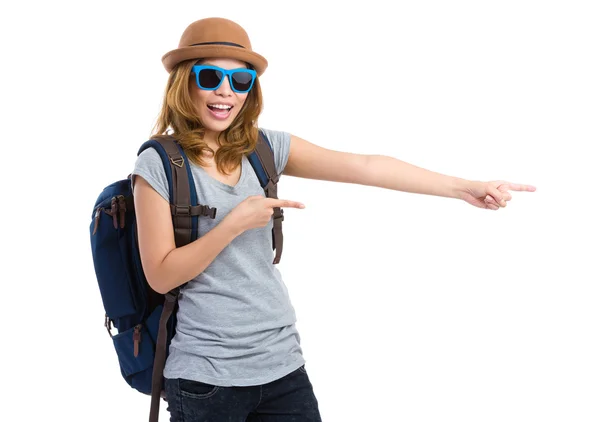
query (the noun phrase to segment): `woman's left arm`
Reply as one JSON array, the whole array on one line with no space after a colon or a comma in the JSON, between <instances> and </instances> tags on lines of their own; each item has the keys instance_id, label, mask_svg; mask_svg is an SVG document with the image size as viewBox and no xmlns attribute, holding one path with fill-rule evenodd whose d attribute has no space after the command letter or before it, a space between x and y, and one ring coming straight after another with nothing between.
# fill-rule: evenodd
<instances>
[{"instance_id":1,"label":"woman's left arm","mask_svg":"<svg viewBox=\"0 0 600 422\"><path fill-rule=\"evenodd\" d=\"M359 154L332 150L318 146L292 134L289 158L283 174L292 176L312 179L365 185L406 192L461 199L477 207L495 210L506 206L506 202L513 199L508 190L533 192L537 189L533 186L512 183L500 180L487 182L467 180L434 172L388 156Z\"/></svg>"}]
</instances>

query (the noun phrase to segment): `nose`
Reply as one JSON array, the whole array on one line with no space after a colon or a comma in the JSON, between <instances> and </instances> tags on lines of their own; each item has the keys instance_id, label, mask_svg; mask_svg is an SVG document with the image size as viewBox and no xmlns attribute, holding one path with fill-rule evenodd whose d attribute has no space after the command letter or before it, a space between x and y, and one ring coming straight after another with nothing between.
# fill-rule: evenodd
<instances>
[{"instance_id":1,"label":"nose","mask_svg":"<svg viewBox=\"0 0 600 422\"><path fill-rule=\"evenodd\" d=\"M230 85L228 76L224 76L224 78L222 82L215 92L217 95L226 96L230 96L234 93L233 92Z\"/></svg>"}]
</instances>

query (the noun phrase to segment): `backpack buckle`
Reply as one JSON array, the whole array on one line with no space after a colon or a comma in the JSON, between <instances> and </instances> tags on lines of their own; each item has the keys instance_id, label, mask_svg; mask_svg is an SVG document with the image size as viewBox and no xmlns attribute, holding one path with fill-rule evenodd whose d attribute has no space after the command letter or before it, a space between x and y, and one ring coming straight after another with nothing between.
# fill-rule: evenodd
<instances>
[{"instance_id":1,"label":"backpack buckle","mask_svg":"<svg viewBox=\"0 0 600 422\"><path fill-rule=\"evenodd\" d=\"M216 215L216 208L208 206L209 205L203 205L202 208L203 212L202 213L203 216L206 216L212 219L215 219Z\"/></svg>"}]
</instances>

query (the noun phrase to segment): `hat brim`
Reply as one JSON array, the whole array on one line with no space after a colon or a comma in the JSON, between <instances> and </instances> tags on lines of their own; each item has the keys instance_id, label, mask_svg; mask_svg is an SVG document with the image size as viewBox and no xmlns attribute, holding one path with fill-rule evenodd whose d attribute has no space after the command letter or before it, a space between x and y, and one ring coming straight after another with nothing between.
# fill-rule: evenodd
<instances>
[{"instance_id":1,"label":"hat brim","mask_svg":"<svg viewBox=\"0 0 600 422\"><path fill-rule=\"evenodd\" d=\"M167 53L162 57L162 63L167 71L171 72L176 65L184 60L207 58L230 58L246 62L252 65L259 76L263 74L268 65L267 60L259 54L239 47L219 45L203 45L201 46L194 46L178 48Z\"/></svg>"}]
</instances>

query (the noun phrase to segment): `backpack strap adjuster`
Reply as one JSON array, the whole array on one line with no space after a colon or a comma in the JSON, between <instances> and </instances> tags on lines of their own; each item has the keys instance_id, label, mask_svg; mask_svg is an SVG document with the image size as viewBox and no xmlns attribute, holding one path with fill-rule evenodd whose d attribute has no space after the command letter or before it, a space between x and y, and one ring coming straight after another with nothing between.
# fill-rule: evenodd
<instances>
[{"instance_id":1,"label":"backpack strap adjuster","mask_svg":"<svg viewBox=\"0 0 600 422\"><path fill-rule=\"evenodd\" d=\"M274 210L273 219L278 220L284 221L284 209L280 208L274 208Z\"/></svg>"},{"instance_id":2,"label":"backpack strap adjuster","mask_svg":"<svg viewBox=\"0 0 600 422\"><path fill-rule=\"evenodd\" d=\"M191 205L175 205L171 204L171 212L173 216L204 216L212 218L210 219L215 219L217 210L216 208L205 205L189 206Z\"/></svg>"},{"instance_id":3,"label":"backpack strap adjuster","mask_svg":"<svg viewBox=\"0 0 600 422\"><path fill-rule=\"evenodd\" d=\"M191 210L190 206L186 206L174 205L172 207L172 214L176 216L187 215L191 215Z\"/></svg>"},{"instance_id":4,"label":"backpack strap adjuster","mask_svg":"<svg viewBox=\"0 0 600 422\"><path fill-rule=\"evenodd\" d=\"M277 196L277 190L276 183L274 183L272 179L269 179L269 180L265 186L264 189L266 197L271 198L276 198Z\"/></svg>"},{"instance_id":5,"label":"backpack strap adjuster","mask_svg":"<svg viewBox=\"0 0 600 422\"><path fill-rule=\"evenodd\" d=\"M184 158L180 156L171 157L173 156L170 157L170 162L174 165L180 168L182 168L184 164Z\"/></svg>"}]
</instances>

